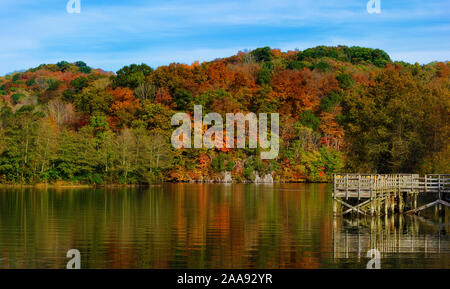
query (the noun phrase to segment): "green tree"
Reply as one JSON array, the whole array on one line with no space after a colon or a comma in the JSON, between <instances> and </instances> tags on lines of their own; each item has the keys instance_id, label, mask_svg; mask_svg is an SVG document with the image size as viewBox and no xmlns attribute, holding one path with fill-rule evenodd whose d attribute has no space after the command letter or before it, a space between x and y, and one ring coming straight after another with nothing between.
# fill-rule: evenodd
<instances>
[{"instance_id":1,"label":"green tree","mask_svg":"<svg viewBox=\"0 0 450 289\"><path fill-rule=\"evenodd\" d=\"M113 102L113 98L108 92L103 89L91 86L84 89L79 93L74 96L74 103L76 107L79 111L86 112L90 114L98 113L102 113L106 115L109 113L111 106Z\"/></svg>"},{"instance_id":2,"label":"green tree","mask_svg":"<svg viewBox=\"0 0 450 289\"><path fill-rule=\"evenodd\" d=\"M88 87L89 85L88 79L85 77L80 77L76 78L70 82L70 85L75 88L75 92L78 93L84 88Z\"/></svg>"},{"instance_id":3,"label":"green tree","mask_svg":"<svg viewBox=\"0 0 450 289\"><path fill-rule=\"evenodd\" d=\"M270 68L265 65L263 65L259 71L258 74L257 80L259 85L269 84L271 80L272 74L272 72Z\"/></svg>"},{"instance_id":4,"label":"green tree","mask_svg":"<svg viewBox=\"0 0 450 289\"><path fill-rule=\"evenodd\" d=\"M350 74L345 73L341 73L337 75L336 77L337 81L338 79L339 85L342 89L349 89L354 85L354 81Z\"/></svg>"},{"instance_id":5,"label":"green tree","mask_svg":"<svg viewBox=\"0 0 450 289\"><path fill-rule=\"evenodd\" d=\"M313 130L317 130L319 126L320 120L312 111L308 110L303 112L302 112L299 117L299 120L302 125L312 128Z\"/></svg>"},{"instance_id":6,"label":"green tree","mask_svg":"<svg viewBox=\"0 0 450 289\"><path fill-rule=\"evenodd\" d=\"M117 70L117 75L112 77L112 82L113 86L128 87L134 90L136 88L141 84L145 82L146 77L150 75L154 70L146 64L139 65L133 64L132 65L124 67L118 71Z\"/></svg>"},{"instance_id":7,"label":"green tree","mask_svg":"<svg viewBox=\"0 0 450 289\"><path fill-rule=\"evenodd\" d=\"M36 148L36 141L38 129L40 124L40 120L43 116L42 112L37 111L34 106L26 105L14 112L8 107L3 107L1 111L1 117L6 146L2 154L0 168L1 174L6 175L9 181L27 182L31 180L33 176L32 164L34 160Z\"/></svg>"},{"instance_id":8,"label":"green tree","mask_svg":"<svg viewBox=\"0 0 450 289\"><path fill-rule=\"evenodd\" d=\"M268 62L272 60L271 50L270 47L265 47L263 48L258 48L254 50L251 52L252 54L255 58L257 62L263 62L267 61Z\"/></svg>"}]
</instances>

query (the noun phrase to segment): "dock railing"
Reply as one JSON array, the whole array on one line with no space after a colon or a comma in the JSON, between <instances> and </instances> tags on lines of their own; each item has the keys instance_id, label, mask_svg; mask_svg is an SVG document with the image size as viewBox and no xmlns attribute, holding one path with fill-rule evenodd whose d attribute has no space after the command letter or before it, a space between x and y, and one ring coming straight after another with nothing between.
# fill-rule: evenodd
<instances>
[{"instance_id":1,"label":"dock railing","mask_svg":"<svg viewBox=\"0 0 450 289\"><path fill-rule=\"evenodd\" d=\"M347 212L352 212L354 211L362 213L365 206L373 205L371 200L385 202L385 206L390 206L394 210L396 201L400 202L399 206L402 207L404 199L408 198L413 199L412 203L417 204L417 195L426 195L437 194L437 201L430 203L430 207L436 204L448 206L447 200L450 194L450 174L429 174L421 177L417 174L348 174L334 174L333 195L333 199L350 208ZM363 200L363 204L352 205L348 203L348 199L358 201ZM409 207L414 212L418 212L415 204Z\"/></svg>"}]
</instances>

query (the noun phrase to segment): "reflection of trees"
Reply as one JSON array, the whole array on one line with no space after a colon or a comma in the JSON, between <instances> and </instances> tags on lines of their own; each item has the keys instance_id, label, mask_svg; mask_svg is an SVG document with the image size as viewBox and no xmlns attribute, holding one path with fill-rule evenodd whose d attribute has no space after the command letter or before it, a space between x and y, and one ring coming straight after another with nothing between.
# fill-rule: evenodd
<instances>
[{"instance_id":1,"label":"reflection of trees","mask_svg":"<svg viewBox=\"0 0 450 289\"><path fill-rule=\"evenodd\" d=\"M65 254L69 249L76 248L81 251L83 268L167 268L171 267L208 268L275 268L282 267L315 268L320 266L324 259L328 258L332 248L332 223L328 191L324 185L206 185L170 184L141 189L41 189L10 189L0 192L0 266L35 268L39 267L64 268L67 261Z\"/></svg>"},{"instance_id":2,"label":"reflection of trees","mask_svg":"<svg viewBox=\"0 0 450 289\"><path fill-rule=\"evenodd\" d=\"M394 217L346 219L332 217L331 200L327 185L284 184L268 185L233 185L166 184L145 189L108 188L104 189L0 189L0 267L19 268L65 268L67 250L74 248L81 250L83 268L306 268L349 266L364 268L368 260L365 255L369 249L377 248L382 255L382 266L403 267L414 266L418 257L424 259L418 263L431 267L450 267L449 216L439 223L429 220L417 218Z\"/></svg>"}]
</instances>

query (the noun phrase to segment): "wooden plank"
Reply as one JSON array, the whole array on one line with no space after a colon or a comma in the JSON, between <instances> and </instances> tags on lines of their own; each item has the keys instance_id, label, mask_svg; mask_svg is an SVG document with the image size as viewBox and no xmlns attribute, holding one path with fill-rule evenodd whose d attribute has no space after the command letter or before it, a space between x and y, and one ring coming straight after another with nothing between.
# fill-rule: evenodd
<instances>
[{"instance_id":1,"label":"wooden plank","mask_svg":"<svg viewBox=\"0 0 450 289\"><path fill-rule=\"evenodd\" d=\"M428 208L439 204L439 200L437 200L435 201L430 203L422 206L415 209L410 210L405 213L407 214L413 214Z\"/></svg>"},{"instance_id":2,"label":"wooden plank","mask_svg":"<svg viewBox=\"0 0 450 289\"><path fill-rule=\"evenodd\" d=\"M450 203L447 202L442 200L437 200L435 201L417 208L406 212L407 214L411 214L416 213L423 210L440 204L450 207Z\"/></svg>"},{"instance_id":3,"label":"wooden plank","mask_svg":"<svg viewBox=\"0 0 450 289\"><path fill-rule=\"evenodd\" d=\"M443 200L439 200L439 203L448 207L450 207L450 203Z\"/></svg>"},{"instance_id":4,"label":"wooden plank","mask_svg":"<svg viewBox=\"0 0 450 289\"><path fill-rule=\"evenodd\" d=\"M337 201L344 205L345 206L350 208L350 211L355 211L364 215L366 215L366 213L353 206L350 205L341 200L337 199L335 200ZM345 213L344 211L343 216ZM347 209L346 213L348 211Z\"/></svg>"}]
</instances>

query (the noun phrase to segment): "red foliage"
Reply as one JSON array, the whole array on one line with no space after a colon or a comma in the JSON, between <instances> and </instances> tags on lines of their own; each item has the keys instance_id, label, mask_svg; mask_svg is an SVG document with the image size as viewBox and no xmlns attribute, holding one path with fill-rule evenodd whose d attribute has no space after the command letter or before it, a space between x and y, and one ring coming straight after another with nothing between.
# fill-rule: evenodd
<instances>
[{"instance_id":1,"label":"red foliage","mask_svg":"<svg viewBox=\"0 0 450 289\"><path fill-rule=\"evenodd\" d=\"M319 99L319 89L312 73L310 70L305 69L300 71L290 70L279 71L274 74L272 81L273 90L270 95L283 101L287 104L281 107L281 113L287 113L297 117L302 112L306 110L315 110L318 106L320 102Z\"/></svg>"},{"instance_id":2,"label":"red foliage","mask_svg":"<svg viewBox=\"0 0 450 289\"><path fill-rule=\"evenodd\" d=\"M125 125L129 125L134 118L134 114L136 110L139 106L139 99L136 99L134 95L132 89L118 87L114 89L108 87L107 91L113 96L113 103L110 109L112 115L110 124L112 128L120 128Z\"/></svg>"},{"instance_id":3,"label":"red foliage","mask_svg":"<svg viewBox=\"0 0 450 289\"><path fill-rule=\"evenodd\" d=\"M171 108L175 107L175 103L173 101L172 97L168 88L166 87L159 87L157 91L155 97L155 102L158 103L159 103L169 108Z\"/></svg>"},{"instance_id":4,"label":"red foliage","mask_svg":"<svg viewBox=\"0 0 450 289\"><path fill-rule=\"evenodd\" d=\"M223 88L227 88L230 83L232 82L233 78L233 74L227 67L225 63L221 61L222 62L217 62L211 63L208 67L206 72L208 80L208 82L213 89Z\"/></svg>"}]
</instances>

